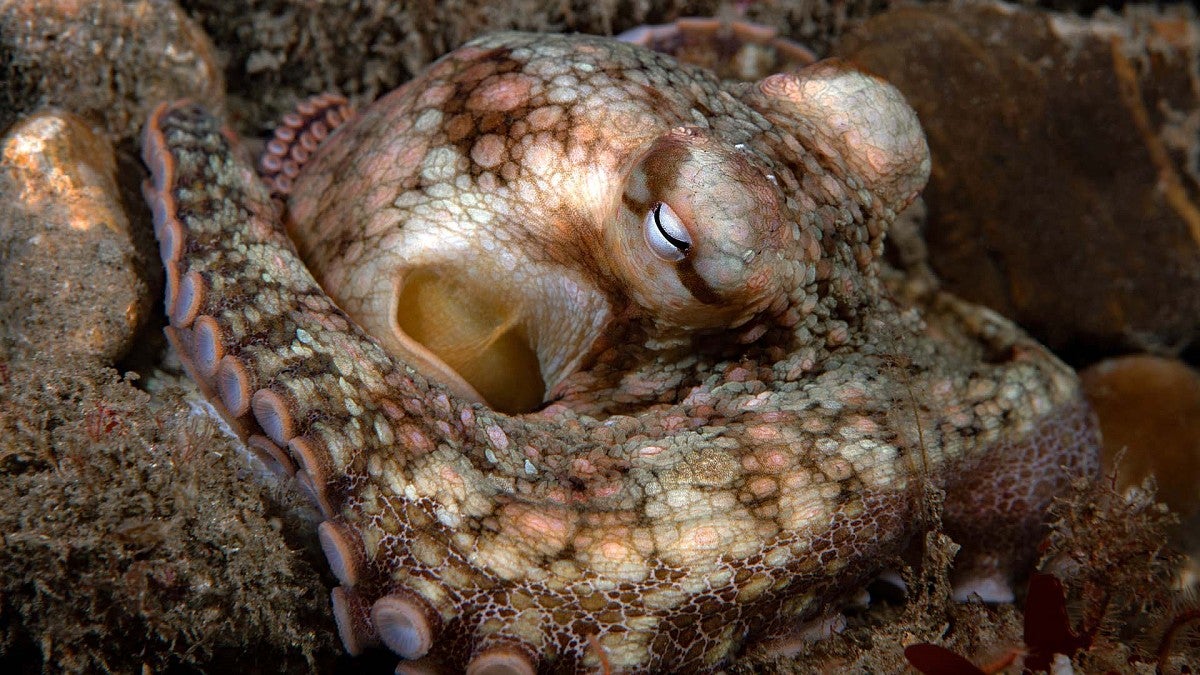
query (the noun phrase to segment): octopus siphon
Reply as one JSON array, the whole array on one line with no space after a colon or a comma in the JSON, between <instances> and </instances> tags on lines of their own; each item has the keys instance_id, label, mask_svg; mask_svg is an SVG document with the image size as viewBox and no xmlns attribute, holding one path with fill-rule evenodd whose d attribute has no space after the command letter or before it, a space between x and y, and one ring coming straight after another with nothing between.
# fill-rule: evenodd
<instances>
[{"instance_id":1,"label":"octopus siphon","mask_svg":"<svg viewBox=\"0 0 1200 675\"><path fill-rule=\"evenodd\" d=\"M328 98L282 140L293 142L267 186L218 121L193 102L164 104L145 126L143 151L152 176L145 186L167 275L168 334L193 378L255 452L309 495L323 517L318 537L339 584L331 599L343 644L352 655L381 644L403 658L398 673L418 665L476 673L715 671L749 646L788 639L803 623L833 611L911 546L930 489L944 492L944 530L963 546L954 571L961 589L1000 588L1029 568L1049 501L1078 477L1096 473L1097 430L1073 372L1009 321L935 289L911 293L882 257L887 227L924 186L930 170L928 147L915 114L891 85L833 60L739 84L642 47L598 37L501 33L473 40L355 116Z\"/></svg>"}]
</instances>

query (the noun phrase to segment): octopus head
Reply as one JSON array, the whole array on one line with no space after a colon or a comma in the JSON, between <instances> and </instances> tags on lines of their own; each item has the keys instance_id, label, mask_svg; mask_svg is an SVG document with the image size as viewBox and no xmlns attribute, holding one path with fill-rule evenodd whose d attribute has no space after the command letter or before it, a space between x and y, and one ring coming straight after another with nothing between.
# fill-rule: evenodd
<instances>
[{"instance_id":1,"label":"octopus head","mask_svg":"<svg viewBox=\"0 0 1200 675\"><path fill-rule=\"evenodd\" d=\"M669 131L650 143L628 172L618 216L604 226L603 238L612 270L633 302L663 327L679 329L704 329L739 325L765 309L784 292L784 276L779 267L786 264L790 238L780 206L780 192L743 148L727 143L696 128L682 127Z\"/></svg>"}]
</instances>

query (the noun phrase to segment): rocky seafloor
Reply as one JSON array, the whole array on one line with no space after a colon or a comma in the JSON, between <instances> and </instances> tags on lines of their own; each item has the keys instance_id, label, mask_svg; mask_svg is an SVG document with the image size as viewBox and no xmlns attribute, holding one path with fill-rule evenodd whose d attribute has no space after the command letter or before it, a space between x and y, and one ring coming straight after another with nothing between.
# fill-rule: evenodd
<instances>
[{"instance_id":1,"label":"rocky seafloor","mask_svg":"<svg viewBox=\"0 0 1200 675\"><path fill-rule=\"evenodd\" d=\"M1200 198L1200 26L1187 8L1102 10L1074 4L1048 10L997 4L908 4L820 1L721 3L507 1L396 3L374 0L132 1L0 0L0 399L0 666L5 672L390 671L395 659L384 652L351 659L343 654L329 608L331 577L318 550L306 505L291 486L263 481L244 453L209 416L162 336L162 275L141 190L138 132L159 101L190 96L220 110L252 151L299 98L329 89L362 105L403 82L431 60L476 35L496 29L612 33L685 15L744 15L824 54L845 57L897 83L921 115L935 160L925 199L894 234L890 260L924 283L941 284L1014 318L1076 367L1089 369L1088 390L1117 410L1141 410L1111 433L1125 449L1106 483L1062 496L1045 553L1066 584L1076 628L1094 633L1072 654L1078 672L1195 672L1200 666L1200 612L1187 552L1197 550L1200 469L1200 413ZM955 549L936 529L927 538L923 564L911 572L908 598L879 589L872 607L850 610L846 631L784 655L748 654L729 668L734 672L901 671L905 645L938 643L978 664L996 664L1028 647L1030 620L1022 605L952 604L945 572ZM1137 485L1154 472L1165 507ZM1096 364L1127 353L1148 361Z\"/></svg>"}]
</instances>

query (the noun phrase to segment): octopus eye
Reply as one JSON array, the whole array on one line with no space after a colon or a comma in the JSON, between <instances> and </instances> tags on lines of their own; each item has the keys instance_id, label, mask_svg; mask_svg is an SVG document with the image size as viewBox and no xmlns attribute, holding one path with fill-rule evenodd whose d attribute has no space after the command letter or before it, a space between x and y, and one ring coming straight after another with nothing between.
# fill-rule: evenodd
<instances>
[{"instance_id":1,"label":"octopus eye","mask_svg":"<svg viewBox=\"0 0 1200 675\"><path fill-rule=\"evenodd\" d=\"M644 234L647 243L656 256L668 261L678 261L685 258L692 245L692 241L687 229L668 204L660 202L646 214L644 221Z\"/></svg>"}]
</instances>

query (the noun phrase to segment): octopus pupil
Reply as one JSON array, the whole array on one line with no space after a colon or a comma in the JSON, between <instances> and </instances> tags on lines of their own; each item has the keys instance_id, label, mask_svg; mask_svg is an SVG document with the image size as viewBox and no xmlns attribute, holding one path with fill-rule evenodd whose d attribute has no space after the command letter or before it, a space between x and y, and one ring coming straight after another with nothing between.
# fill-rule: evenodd
<instances>
[{"instance_id":1,"label":"octopus pupil","mask_svg":"<svg viewBox=\"0 0 1200 675\"><path fill-rule=\"evenodd\" d=\"M663 226L660 219L660 213L663 205L661 202L654 207L654 221L657 228L660 233L669 243L685 254L689 249L691 245L689 242L678 239L669 234Z\"/></svg>"}]
</instances>

